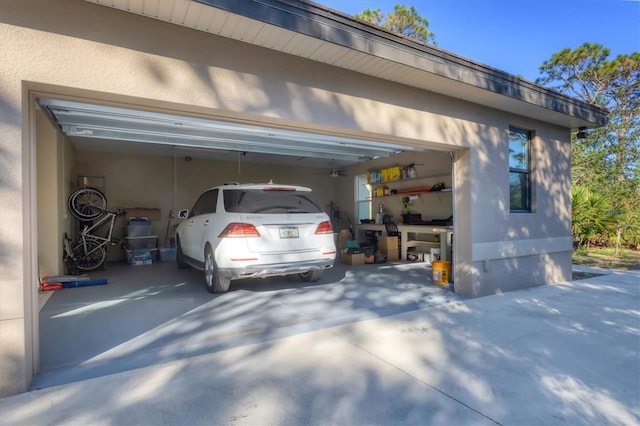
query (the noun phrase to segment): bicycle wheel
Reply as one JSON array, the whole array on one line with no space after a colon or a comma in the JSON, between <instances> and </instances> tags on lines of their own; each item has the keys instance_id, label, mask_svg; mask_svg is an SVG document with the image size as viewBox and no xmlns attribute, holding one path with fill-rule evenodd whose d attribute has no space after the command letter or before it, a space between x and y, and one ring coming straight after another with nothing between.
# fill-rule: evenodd
<instances>
[{"instance_id":1,"label":"bicycle wheel","mask_svg":"<svg viewBox=\"0 0 640 426\"><path fill-rule=\"evenodd\" d=\"M80 271L92 271L101 267L106 262L107 253L104 244L97 240L90 238L85 238L84 241L80 240L73 248L73 255L75 259L77 267Z\"/></svg>"},{"instance_id":2,"label":"bicycle wheel","mask_svg":"<svg viewBox=\"0 0 640 426\"><path fill-rule=\"evenodd\" d=\"M73 216L81 220L92 220L101 216L107 210L107 200L103 193L96 189L90 188L82 188L75 191L69 196L68 203L68 207Z\"/></svg>"}]
</instances>

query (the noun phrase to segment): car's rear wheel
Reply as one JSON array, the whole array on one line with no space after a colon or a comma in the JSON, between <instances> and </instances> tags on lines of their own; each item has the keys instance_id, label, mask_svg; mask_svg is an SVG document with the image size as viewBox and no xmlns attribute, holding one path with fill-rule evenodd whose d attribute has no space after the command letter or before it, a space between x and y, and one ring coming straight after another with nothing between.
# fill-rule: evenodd
<instances>
[{"instance_id":1,"label":"car's rear wheel","mask_svg":"<svg viewBox=\"0 0 640 426\"><path fill-rule=\"evenodd\" d=\"M228 291L230 284L230 279L221 275L216 265L211 246L208 243L205 248L204 259L204 271L207 290L212 293L222 293Z\"/></svg>"},{"instance_id":2,"label":"car's rear wheel","mask_svg":"<svg viewBox=\"0 0 640 426\"><path fill-rule=\"evenodd\" d=\"M301 279L306 282L313 282L317 281L321 279L324 273L324 270L320 269L315 269L317 270L311 270L304 273L299 274Z\"/></svg>"},{"instance_id":3,"label":"car's rear wheel","mask_svg":"<svg viewBox=\"0 0 640 426\"><path fill-rule=\"evenodd\" d=\"M189 267L190 266L186 263L184 254L181 247L180 239L178 236L176 239L176 261L177 267L181 269L185 269Z\"/></svg>"}]
</instances>

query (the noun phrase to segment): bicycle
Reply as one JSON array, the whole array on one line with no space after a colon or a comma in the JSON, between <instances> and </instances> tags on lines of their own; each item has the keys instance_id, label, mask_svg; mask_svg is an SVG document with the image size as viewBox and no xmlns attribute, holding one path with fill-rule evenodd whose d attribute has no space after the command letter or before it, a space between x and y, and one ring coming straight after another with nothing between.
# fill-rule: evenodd
<instances>
[{"instance_id":1,"label":"bicycle","mask_svg":"<svg viewBox=\"0 0 640 426\"><path fill-rule=\"evenodd\" d=\"M68 203L69 210L73 216L82 221L94 221L91 226L85 225L81 231L77 243L70 249L70 259L78 271L93 271L103 266L106 261L109 246L119 244L119 240L113 239L112 234L116 218L125 214L126 210L107 210L107 199L102 192L93 188L82 188L75 191L69 196Z\"/></svg>"}]
</instances>

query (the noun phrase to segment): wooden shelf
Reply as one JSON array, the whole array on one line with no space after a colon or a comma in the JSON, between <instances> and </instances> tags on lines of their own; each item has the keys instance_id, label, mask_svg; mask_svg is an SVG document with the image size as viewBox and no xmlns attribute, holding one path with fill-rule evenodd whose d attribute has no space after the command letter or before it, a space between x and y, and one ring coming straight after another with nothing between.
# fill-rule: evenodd
<instances>
[{"instance_id":1,"label":"wooden shelf","mask_svg":"<svg viewBox=\"0 0 640 426\"><path fill-rule=\"evenodd\" d=\"M414 195L432 195L446 193L452 194L452 190L446 187L445 190L435 191L423 191L411 192L407 192L392 194L381 196L373 196L372 199L379 199L393 197L406 197ZM407 191L411 191L408 188Z\"/></svg>"},{"instance_id":2,"label":"wooden shelf","mask_svg":"<svg viewBox=\"0 0 640 426\"><path fill-rule=\"evenodd\" d=\"M369 185L376 187L378 186L391 185L407 182L411 182L423 180L428 179L435 179L450 178L452 174L438 174L436 175L422 176L414 178L401 179L393 181L383 182L368 182Z\"/></svg>"}]
</instances>

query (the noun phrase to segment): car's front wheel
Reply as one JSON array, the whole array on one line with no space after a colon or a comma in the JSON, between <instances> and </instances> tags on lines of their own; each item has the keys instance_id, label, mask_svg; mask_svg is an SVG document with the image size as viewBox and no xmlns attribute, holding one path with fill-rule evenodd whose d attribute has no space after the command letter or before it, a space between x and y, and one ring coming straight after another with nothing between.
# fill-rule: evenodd
<instances>
[{"instance_id":1,"label":"car's front wheel","mask_svg":"<svg viewBox=\"0 0 640 426\"><path fill-rule=\"evenodd\" d=\"M204 259L204 271L207 290L212 293L222 293L228 291L230 284L230 279L221 275L216 265L211 246L208 243L205 248Z\"/></svg>"},{"instance_id":2,"label":"car's front wheel","mask_svg":"<svg viewBox=\"0 0 640 426\"><path fill-rule=\"evenodd\" d=\"M324 270L320 269L315 269L317 270L311 270L300 274L300 277L303 281L308 282L313 282L317 281L321 279L324 273Z\"/></svg>"}]
</instances>

